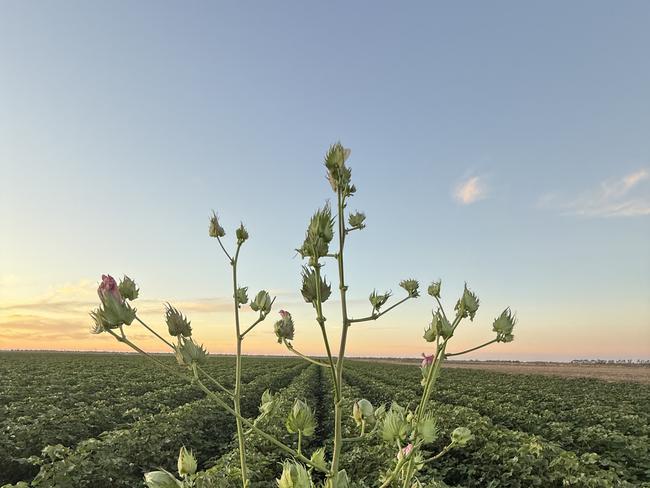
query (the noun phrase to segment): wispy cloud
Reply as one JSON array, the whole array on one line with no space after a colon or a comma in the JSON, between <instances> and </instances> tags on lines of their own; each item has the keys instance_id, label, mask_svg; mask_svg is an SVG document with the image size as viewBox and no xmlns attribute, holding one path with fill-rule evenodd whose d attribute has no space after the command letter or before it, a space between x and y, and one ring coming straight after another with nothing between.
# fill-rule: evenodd
<instances>
[{"instance_id":1,"label":"wispy cloud","mask_svg":"<svg viewBox=\"0 0 650 488\"><path fill-rule=\"evenodd\" d=\"M488 192L488 188L484 178L480 176L471 176L458 183L454 189L452 195L457 202L463 205L468 205L483 199L487 197Z\"/></svg>"},{"instance_id":2,"label":"wispy cloud","mask_svg":"<svg viewBox=\"0 0 650 488\"><path fill-rule=\"evenodd\" d=\"M644 168L616 179L611 179L601 182L597 188L579 193L570 197L553 194L545 194L538 200L538 206L542 208L552 208L560 210L564 215L575 215L589 217L629 217L650 215L650 191L645 183L650 177L650 173Z\"/></svg>"}]
</instances>

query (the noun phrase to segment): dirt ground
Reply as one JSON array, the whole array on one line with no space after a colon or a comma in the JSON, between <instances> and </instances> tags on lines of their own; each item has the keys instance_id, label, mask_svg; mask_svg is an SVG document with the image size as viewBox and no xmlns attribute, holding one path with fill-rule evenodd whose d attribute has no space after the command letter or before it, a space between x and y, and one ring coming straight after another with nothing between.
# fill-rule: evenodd
<instances>
[{"instance_id":1,"label":"dirt ground","mask_svg":"<svg viewBox=\"0 0 650 488\"><path fill-rule=\"evenodd\" d=\"M517 363L491 361L487 362L471 361L447 361L443 367L448 368L466 368L516 374L537 374L566 377L579 377L594 378L609 381L623 381L650 384L650 365L579 364L561 363L527 362ZM407 360L396 361L386 360L384 361L403 364L415 364Z\"/></svg>"}]
</instances>

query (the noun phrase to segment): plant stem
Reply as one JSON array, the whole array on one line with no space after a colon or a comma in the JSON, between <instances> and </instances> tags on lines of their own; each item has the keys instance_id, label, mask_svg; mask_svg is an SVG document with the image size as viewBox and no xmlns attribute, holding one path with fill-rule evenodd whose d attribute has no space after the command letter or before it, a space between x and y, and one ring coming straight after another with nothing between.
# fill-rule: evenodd
<instances>
[{"instance_id":1,"label":"plant stem","mask_svg":"<svg viewBox=\"0 0 650 488\"><path fill-rule=\"evenodd\" d=\"M438 459L448 452L452 448L454 444L450 442L450 444L446 446L436 455L423 461L425 463L431 462L436 460Z\"/></svg>"},{"instance_id":2,"label":"plant stem","mask_svg":"<svg viewBox=\"0 0 650 488\"><path fill-rule=\"evenodd\" d=\"M338 356L336 364L336 377L334 401L335 413L334 436L334 441L332 462L331 466L334 473L338 473L342 443L342 376L347 338L347 334L350 323L347 310L347 304L346 297L347 287L345 283L344 266L344 259L343 259L345 240L345 221L344 216L345 200L340 188L338 188L337 195L339 249L337 255L339 278L339 287L341 299L342 323L342 328L341 339Z\"/></svg>"},{"instance_id":3,"label":"plant stem","mask_svg":"<svg viewBox=\"0 0 650 488\"><path fill-rule=\"evenodd\" d=\"M370 316L362 318L356 319L352 318L348 320L351 323L356 323L374 320L376 320L380 317L408 300L413 297L409 295L399 301L380 313L374 313Z\"/></svg>"},{"instance_id":4,"label":"plant stem","mask_svg":"<svg viewBox=\"0 0 650 488\"><path fill-rule=\"evenodd\" d=\"M291 343L290 343L285 339L284 338L284 343L288 350L309 362L319 366L328 368L331 367L327 364L318 361L296 350Z\"/></svg>"},{"instance_id":5,"label":"plant stem","mask_svg":"<svg viewBox=\"0 0 650 488\"><path fill-rule=\"evenodd\" d=\"M173 345L145 323L136 315L135 318L137 321L153 334L159 339L172 349L174 349Z\"/></svg>"},{"instance_id":6,"label":"plant stem","mask_svg":"<svg viewBox=\"0 0 650 488\"><path fill-rule=\"evenodd\" d=\"M336 391L338 388L338 380L329 342L327 332L325 326L325 319L322 310L322 302L320 286L317 284L316 291L316 299L317 321L320 327L326 349L330 370L332 377L333 384ZM320 268L317 264L315 268L315 273L316 283L319 284L321 279L320 272Z\"/></svg>"},{"instance_id":7,"label":"plant stem","mask_svg":"<svg viewBox=\"0 0 650 488\"><path fill-rule=\"evenodd\" d=\"M447 353L446 352L445 357L449 357L456 356L468 353L479 349L487 346L493 343L498 341L498 339L494 339L480 345L460 352L452 353Z\"/></svg>"},{"instance_id":8,"label":"plant stem","mask_svg":"<svg viewBox=\"0 0 650 488\"><path fill-rule=\"evenodd\" d=\"M240 327L237 274L237 267L239 254L241 247L241 243L238 243L234 259L231 261L232 267L233 293L235 309L236 348L236 362L235 385L233 400L234 410L237 415L236 420L242 482L243 488L247 488L248 484L248 473L246 460L246 456L244 432L241 419L241 383L242 361L242 342L243 338L241 334Z\"/></svg>"},{"instance_id":9,"label":"plant stem","mask_svg":"<svg viewBox=\"0 0 650 488\"><path fill-rule=\"evenodd\" d=\"M224 392L230 396L230 397L234 397L234 392L233 392L224 386L218 381L203 369L201 366L197 365L197 369L202 373L212 382Z\"/></svg>"},{"instance_id":10,"label":"plant stem","mask_svg":"<svg viewBox=\"0 0 650 488\"><path fill-rule=\"evenodd\" d=\"M301 450L302 440L302 431L299 430L298 433L298 437L297 452L298 454L302 454Z\"/></svg>"}]
</instances>

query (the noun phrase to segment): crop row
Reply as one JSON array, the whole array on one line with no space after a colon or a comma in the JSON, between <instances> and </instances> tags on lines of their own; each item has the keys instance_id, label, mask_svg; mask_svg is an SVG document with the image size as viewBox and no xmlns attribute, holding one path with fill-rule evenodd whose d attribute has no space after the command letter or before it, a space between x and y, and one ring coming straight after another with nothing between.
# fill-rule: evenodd
<instances>
[{"instance_id":1,"label":"crop row","mask_svg":"<svg viewBox=\"0 0 650 488\"><path fill-rule=\"evenodd\" d=\"M436 415L441 436L431 447L432 455L441 450L447 442L450 431L459 426L467 426L476 437L467 447L452 450L434 464L426 464L422 477L433 476L451 485L459 484L466 487L524 487L541 486L550 488L567 486L586 487L627 487L638 486L621 479L613 470L601 469L596 455L579 456L539 437L494 424L490 419L469 408L432 402L432 406ZM347 381L357 386L368 399L378 403L395 399L403 404L415 404L418 398L417 374L411 382L402 382L397 390L395 383L387 378L382 380L362 372L357 371L347 373Z\"/></svg>"},{"instance_id":2,"label":"crop row","mask_svg":"<svg viewBox=\"0 0 650 488\"><path fill-rule=\"evenodd\" d=\"M450 375L456 380L451 388L447 374L458 370L448 370L443 372L441 387L434 398L444 403L469 407L488 417L495 423L511 429L534 434L555 442L565 449L583 455L594 453L599 454L598 463L601 467L613 469L624 479L634 482L650 481L648 470L650 463L650 440L647 435L628 435L615 430L609 430L606 426L593 421L585 420L582 416L588 417L583 409L575 408L570 418L567 404L572 400L566 398L561 402L562 407L548 405L543 400L539 406L534 398L543 398L546 391L540 388L537 395L514 392L508 393L495 386L499 379L508 382L510 375L491 375L490 381L486 381L481 389L468 387L465 391L465 384L459 375ZM408 382L408 377L417 378L417 372L399 367L392 367L388 376L383 369L376 372L364 370L364 374L391 385L400 386ZM593 389L601 388L606 389L609 384L597 385ZM412 378L411 383L419 394L419 388ZM572 379L563 381L569 384L581 381ZM576 396L575 403L584 404L583 400ZM544 405L553 408L553 410L545 409ZM502 390L498 393L494 393L494 389ZM597 380L587 380L591 383Z\"/></svg>"},{"instance_id":3,"label":"crop row","mask_svg":"<svg viewBox=\"0 0 650 488\"><path fill-rule=\"evenodd\" d=\"M142 473L159 465L172 469L179 446L183 444L193 447L203 459L218 454L229 441L233 428L229 418L210 399L204 398L183 405L173 410L162 412L134 422L124 429L116 429L102 434L98 437L85 440L72 449L61 446L49 448L42 460L43 464L31 485L37 487L78 488L127 487L142 486ZM256 378L245 386L241 409L249 414L255 411L262 392L271 385L282 387L305 367L292 360L282 360L269 372L257 372Z\"/></svg>"}]
</instances>

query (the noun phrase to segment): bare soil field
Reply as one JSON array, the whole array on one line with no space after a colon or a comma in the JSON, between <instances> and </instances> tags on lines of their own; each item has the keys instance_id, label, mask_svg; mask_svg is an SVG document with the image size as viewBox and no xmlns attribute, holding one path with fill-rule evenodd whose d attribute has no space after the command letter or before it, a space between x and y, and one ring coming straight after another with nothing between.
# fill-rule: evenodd
<instances>
[{"instance_id":1,"label":"bare soil field","mask_svg":"<svg viewBox=\"0 0 650 488\"><path fill-rule=\"evenodd\" d=\"M650 384L650 365L584 364L540 362L523 362L519 363L491 361L487 362L477 361L446 361L444 368L455 368L478 369L497 372L516 374L538 374L574 378L583 377L615 382L620 381ZM382 362L388 362L396 364L416 364L420 361L403 359L398 360L384 359L376 359Z\"/></svg>"}]
</instances>

